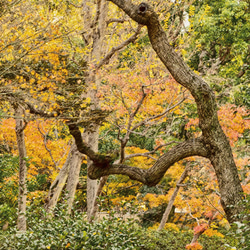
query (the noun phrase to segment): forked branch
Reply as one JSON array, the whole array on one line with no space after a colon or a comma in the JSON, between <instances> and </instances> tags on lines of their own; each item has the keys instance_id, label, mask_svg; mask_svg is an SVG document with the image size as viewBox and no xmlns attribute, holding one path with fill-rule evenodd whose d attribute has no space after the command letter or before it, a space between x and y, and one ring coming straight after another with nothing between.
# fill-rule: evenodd
<instances>
[{"instance_id":1,"label":"forked branch","mask_svg":"<svg viewBox=\"0 0 250 250\"><path fill-rule=\"evenodd\" d=\"M157 184L161 180L165 173L174 163L187 157L194 156L199 156L208 157L208 151L206 147L202 137L198 138L191 139L178 144L171 149L160 157L151 168L147 169L142 169L138 167L134 167L123 164L114 164L115 156L105 155L99 154L93 151L82 139L81 133L79 129L76 125L71 124L67 126L69 126L70 134L74 137L78 150L82 153L88 156L94 163L89 167L88 174L91 179L97 179L101 177L106 176L113 174L120 174L129 176L131 179L136 180L144 184L149 186L153 186Z\"/></svg>"}]
</instances>

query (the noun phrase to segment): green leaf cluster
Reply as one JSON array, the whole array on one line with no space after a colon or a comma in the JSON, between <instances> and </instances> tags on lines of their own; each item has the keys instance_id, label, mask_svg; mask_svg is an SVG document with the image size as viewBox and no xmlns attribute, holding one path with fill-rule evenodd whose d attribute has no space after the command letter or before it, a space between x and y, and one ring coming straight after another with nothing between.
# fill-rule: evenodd
<instances>
[{"instance_id":1,"label":"green leaf cluster","mask_svg":"<svg viewBox=\"0 0 250 250\"><path fill-rule=\"evenodd\" d=\"M82 214L75 214L74 218L67 216L64 209L60 208L55 214L55 218L46 219L32 215L29 219L29 228L27 232L19 232L13 229L8 232L0 232L0 240L1 242L0 249L13 249L11 250L22 249L91 249L95 250L99 249L116 250L123 249L130 250L156 250L165 249L169 250L174 249L185 249L185 246L191 242L193 235L192 231L179 232L172 230L163 230L159 232L152 230L146 230L141 227L133 220L124 221L111 215L107 218L90 224L83 219ZM202 235L199 239L204 248L208 250L221 249L229 249L227 245L228 241L226 239L217 237L210 237Z\"/></svg>"},{"instance_id":2,"label":"green leaf cluster","mask_svg":"<svg viewBox=\"0 0 250 250\"><path fill-rule=\"evenodd\" d=\"M226 0L221 1L194 1L195 13L190 19L192 25L190 29L191 39L188 46L188 61L190 66L204 75L208 77L207 81L213 83L213 88L221 95L223 101L229 101L241 105L249 106L249 87L247 87L249 82L249 39L250 35L249 22L249 5L248 1Z\"/></svg>"}]
</instances>

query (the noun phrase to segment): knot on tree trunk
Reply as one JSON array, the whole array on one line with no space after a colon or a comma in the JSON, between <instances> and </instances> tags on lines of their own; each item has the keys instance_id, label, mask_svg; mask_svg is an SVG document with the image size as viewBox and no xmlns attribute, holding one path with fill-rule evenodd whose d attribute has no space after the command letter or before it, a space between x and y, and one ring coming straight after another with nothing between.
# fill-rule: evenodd
<instances>
[{"instance_id":1,"label":"knot on tree trunk","mask_svg":"<svg viewBox=\"0 0 250 250\"><path fill-rule=\"evenodd\" d=\"M146 3L141 3L138 7L137 13L140 15L145 15L145 14L149 7Z\"/></svg>"}]
</instances>

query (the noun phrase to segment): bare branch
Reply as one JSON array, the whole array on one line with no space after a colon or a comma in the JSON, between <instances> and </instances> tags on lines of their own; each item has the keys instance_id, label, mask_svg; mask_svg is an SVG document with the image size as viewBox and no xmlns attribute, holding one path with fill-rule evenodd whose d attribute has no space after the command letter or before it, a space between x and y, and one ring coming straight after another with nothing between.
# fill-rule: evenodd
<instances>
[{"instance_id":1,"label":"bare branch","mask_svg":"<svg viewBox=\"0 0 250 250\"><path fill-rule=\"evenodd\" d=\"M144 90L144 86L142 86L142 96L138 103L136 108L132 114L129 113L129 119L127 127L126 131L127 130L126 134L124 138L120 140L121 142L121 149L120 162L121 164L124 160L125 154L125 148L129 139L131 132L130 127L131 129L132 123L136 115L141 107L144 100L146 96L146 94Z\"/></svg>"},{"instance_id":2,"label":"bare branch","mask_svg":"<svg viewBox=\"0 0 250 250\"><path fill-rule=\"evenodd\" d=\"M198 218L193 216L192 213L190 206L188 202L186 202L186 203L189 208L189 213L190 217L191 217L196 220L197 224L200 225L199 220Z\"/></svg>"},{"instance_id":3,"label":"bare branch","mask_svg":"<svg viewBox=\"0 0 250 250\"><path fill-rule=\"evenodd\" d=\"M144 90L144 86L142 86L142 96L139 102L138 103L138 104L135 110L132 114L132 118L134 118L138 112L140 108L141 107L144 100L147 94L146 94Z\"/></svg>"},{"instance_id":4,"label":"bare branch","mask_svg":"<svg viewBox=\"0 0 250 250\"><path fill-rule=\"evenodd\" d=\"M136 32L129 38L119 45L115 47L112 48L110 52L108 52L104 58L96 65L96 69L102 68L101 67L105 64L107 64L113 55L118 51L122 49L130 43L135 41L136 40L139 33L142 27L141 25L138 25Z\"/></svg>"},{"instance_id":5,"label":"bare branch","mask_svg":"<svg viewBox=\"0 0 250 250\"><path fill-rule=\"evenodd\" d=\"M124 156L124 160L127 160L131 158L138 157L145 157L149 158L153 160L158 160L152 156L150 156L149 152L145 152L147 153L138 153L129 155L125 157Z\"/></svg>"},{"instance_id":6,"label":"bare branch","mask_svg":"<svg viewBox=\"0 0 250 250\"><path fill-rule=\"evenodd\" d=\"M39 125L39 123L37 123L37 127L39 132L42 136L44 140L44 144L45 148L49 154L51 158L51 159L53 162L56 170L59 164L60 163L55 161L51 151L48 147L47 144L47 138L48 132L44 132L43 134L43 131L41 129Z\"/></svg>"},{"instance_id":7,"label":"bare branch","mask_svg":"<svg viewBox=\"0 0 250 250\"><path fill-rule=\"evenodd\" d=\"M218 213L220 213L224 218L225 214L216 207L209 199L204 193L203 195L208 202L217 212ZM219 196L220 198L220 195Z\"/></svg>"},{"instance_id":8,"label":"bare branch","mask_svg":"<svg viewBox=\"0 0 250 250\"><path fill-rule=\"evenodd\" d=\"M121 19L116 18L112 18L106 21L107 25L107 26L111 23L115 23L113 22L118 23L123 23L128 20L124 19L119 18Z\"/></svg>"},{"instance_id":9,"label":"bare branch","mask_svg":"<svg viewBox=\"0 0 250 250\"><path fill-rule=\"evenodd\" d=\"M190 165L187 165L184 171L179 179L176 184L176 187L169 201L166 209L164 213L160 224L157 230L159 230L158 231L163 229L165 225L168 220L169 215L173 206L175 199L181 186L181 183L185 180L188 175L188 172L190 168Z\"/></svg>"},{"instance_id":10,"label":"bare branch","mask_svg":"<svg viewBox=\"0 0 250 250\"><path fill-rule=\"evenodd\" d=\"M149 121L157 119L164 116L165 115L170 111L181 104L186 98L184 96L180 101L171 107L169 107L164 111L161 113L146 119L137 124L131 129L132 131L143 125L149 124L148 123Z\"/></svg>"},{"instance_id":11,"label":"bare branch","mask_svg":"<svg viewBox=\"0 0 250 250\"><path fill-rule=\"evenodd\" d=\"M69 0L67 0L67 3L71 5L76 8L82 8L83 6L83 2L81 5L77 5L73 3Z\"/></svg>"}]
</instances>

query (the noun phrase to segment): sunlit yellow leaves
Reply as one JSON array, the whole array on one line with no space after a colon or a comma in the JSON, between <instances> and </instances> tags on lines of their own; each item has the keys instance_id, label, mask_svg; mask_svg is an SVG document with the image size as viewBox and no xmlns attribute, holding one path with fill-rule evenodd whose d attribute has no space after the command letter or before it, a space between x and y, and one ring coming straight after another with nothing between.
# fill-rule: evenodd
<instances>
[{"instance_id":1,"label":"sunlit yellow leaves","mask_svg":"<svg viewBox=\"0 0 250 250\"><path fill-rule=\"evenodd\" d=\"M219 222L218 224L223 227L228 229L230 227L229 222L225 219L227 218L222 218Z\"/></svg>"},{"instance_id":2,"label":"sunlit yellow leaves","mask_svg":"<svg viewBox=\"0 0 250 250\"><path fill-rule=\"evenodd\" d=\"M1 78L6 78L3 84L8 87L8 91L21 95L25 95L26 101L44 112L51 112L58 107L58 93L55 93L59 85L68 85L69 78L75 76L69 73L67 68L68 64L66 61L79 44L75 44L69 37L72 32L80 28L79 23L73 15L66 23L65 12L68 8L65 4L61 3L60 8L53 13L48 10L46 5L37 4L36 2L23 1L12 6L12 10L1 16L0 23L0 39L0 50L1 54L0 61L1 65L6 65L0 71ZM71 14L80 14L80 10L76 8L71 8ZM67 92L60 90L62 95L68 96ZM83 52L84 48L81 46L78 53Z\"/></svg>"},{"instance_id":3,"label":"sunlit yellow leaves","mask_svg":"<svg viewBox=\"0 0 250 250\"><path fill-rule=\"evenodd\" d=\"M184 166L183 166L182 162L177 162L179 163L175 163L166 173L167 176L171 175L172 179L172 181L170 183L171 186L174 187L175 187L176 182L179 178L184 170Z\"/></svg>"},{"instance_id":4,"label":"sunlit yellow leaves","mask_svg":"<svg viewBox=\"0 0 250 250\"><path fill-rule=\"evenodd\" d=\"M215 236L223 238L225 237L223 234L212 228L208 228L204 233L204 235L206 235L210 237Z\"/></svg>"},{"instance_id":5,"label":"sunlit yellow leaves","mask_svg":"<svg viewBox=\"0 0 250 250\"><path fill-rule=\"evenodd\" d=\"M113 209L117 209L120 211L127 208L133 203L134 204L139 205L139 203L134 195L123 196L119 195L119 190L125 190L127 186L134 186L130 188L134 192L138 193L138 189L139 189L138 185L131 185L134 183L131 181L127 181L127 178L121 178L123 177L119 178L119 183L115 182L110 182L106 185L104 187L103 192L110 196L110 201Z\"/></svg>"},{"instance_id":6,"label":"sunlit yellow leaves","mask_svg":"<svg viewBox=\"0 0 250 250\"><path fill-rule=\"evenodd\" d=\"M164 227L164 229L168 230L172 230L178 232L181 230L179 228L176 224L172 223L166 223ZM149 229L153 230L157 230L158 228L160 223L155 223L153 226L148 228Z\"/></svg>"},{"instance_id":7,"label":"sunlit yellow leaves","mask_svg":"<svg viewBox=\"0 0 250 250\"><path fill-rule=\"evenodd\" d=\"M195 11L195 6L194 5L190 5L189 10L189 15L192 16L194 15Z\"/></svg>"},{"instance_id":8,"label":"sunlit yellow leaves","mask_svg":"<svg viewBox=\"0 0 250 250\"><path fill-rule=\"evenodd\" d=\"M131 159L127 160L129 164L129 165L138 167L145 169L149 168L153 164L154 160L153 159L141 156L137 156L137 157L129 158ZM138 147L127 147L125 151L126 155L141 154L148 152L146 149L141 149Z\"/></svg>"},{"instance_id":9,"label":"sunlit yellow leaves","mask_svg":"<svg viewBox=\"0 0 250 250\"><path fill-rule=\"evenodd\" d=\"M122 197L118 197L111 199L112 202L114 206L120 206L120 205L125 203L130 202L135 199L135 196L129 195L130 196Z\"/></svg>"},{"instance_id":10,"label":"sunlit yellow leaves","mask_svg":"<svg viewBox=\"0 0 250 250\"><path fill-rule=\"evenodd\" d=\"M41 203L41 199L42 201L46 196L47 192L46 191L42 191L38 190L37 191L29 192L27 194L27 199L28 199L27 203L29 206L29 204L33 203L33 205L37 203L39 203L37 204Z\"/></svg>"},{"instance_id":11,"label":"sunlit yellow leaves","mask_svg":"<svg viewBox=\"0 0 250 250\"><path fill-rule=\"evenodd\" d=\"M202 250L203 248L204 247L197 242L196 242L194 243L193 243L186 245L185 249L194 250Z\"/></svg>"},{"instance_id":12,"label":"sunlit yellow leaves","mask_svg":"<svg viewBox=\"0 0 250 250\"><path fill-rule=\"evenodd\" d=\"M149 193L142 199L147 202L150 208L157 207L160 205L168 202L168 199L166 195L157 195Z\"/></svg>"},{"instance_id":13,"label":"sunlit yellow leaves","mask_svg":"<svg viewBox=\"0 0 250 250\"><path fill-rule=\"evenodd\" d=\"M206 14L207 16L211 8L209 5L206 5L204 11L199 20L199 22L202 22L203 20L206 16Z\"/></svg>"}]
</instances>

